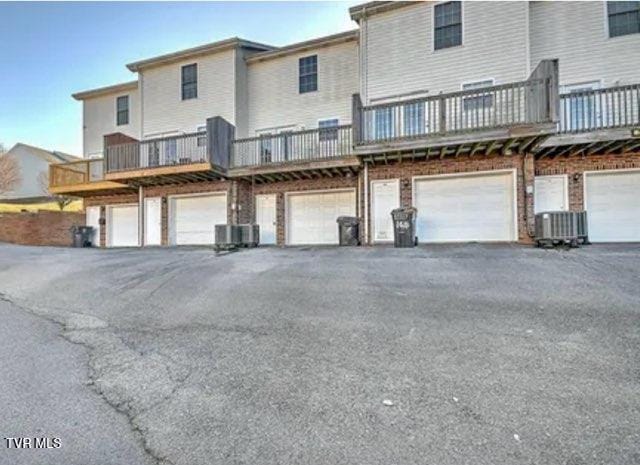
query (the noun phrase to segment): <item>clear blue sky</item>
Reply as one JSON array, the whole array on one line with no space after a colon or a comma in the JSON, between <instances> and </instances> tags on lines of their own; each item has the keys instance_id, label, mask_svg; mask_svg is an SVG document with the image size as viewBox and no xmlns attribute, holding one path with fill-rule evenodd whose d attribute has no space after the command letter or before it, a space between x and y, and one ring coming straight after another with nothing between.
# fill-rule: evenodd
<instances>
[{"instance_id":1,"label":"clear blue sky","mask_svg":"<svg viewBox=\"0 0 640 465\"><path fill-rule=\"evenodd\" d=\"M0 3L0 141L10 148L16 141L81 155L82 141L82 105L70 97L75 92L131 80L136 77L125 68L126 63L234 36L275 45L282 45L356 28L348 14L348 7L361 2L289 2L113 3Z\"/></svg>"}]
</instances>

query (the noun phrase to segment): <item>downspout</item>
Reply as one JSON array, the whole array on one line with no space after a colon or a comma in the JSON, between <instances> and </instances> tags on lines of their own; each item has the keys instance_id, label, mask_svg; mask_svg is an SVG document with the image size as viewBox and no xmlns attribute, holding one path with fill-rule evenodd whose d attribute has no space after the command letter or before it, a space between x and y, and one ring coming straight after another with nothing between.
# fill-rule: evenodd
<instances>
[{"instance_id":1,"label":"downspout","mask_svg":"<svg viewBox=\"0 0 640 465\"><path fill-rule=\"evenodd\" d=\"M368 164L369 163L365 162L364 167L364 185L363 189L364 193L364 197L363 201L364 207L364 245L369 245L369 203L368 180Z\"/></svg>"}]
</instances>

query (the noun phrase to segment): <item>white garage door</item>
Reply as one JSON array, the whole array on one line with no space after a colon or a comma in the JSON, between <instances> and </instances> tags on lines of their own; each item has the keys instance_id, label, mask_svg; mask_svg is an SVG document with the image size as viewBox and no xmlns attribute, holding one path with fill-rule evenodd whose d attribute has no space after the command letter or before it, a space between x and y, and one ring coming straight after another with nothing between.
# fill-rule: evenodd
<instances>
[{"instance_id":1,"label":"white garage door","mask_svg":"<svg viewBox=\"0 0 640 465\"><path fill-rule=\"evenodd\" d=\"M417 234L421 242L507 241L515 241L516 237L513 172L499 172L497 173L438 177L416 178L414 186L415 205L418 210L417 223Z\"/></svg>"},{"instance_id":2,"label":"white garage door","mask_svg":"<svg viewBox=\"0 0 640 465\"><path fill-rule=\"evenodd\" d=\"M174 245L200 245L213 244L215 240L215 224L227 224L227 201L226 194L212 194L184 197L171 197L170 202L170 243Z\"/></svg>"},{"instance_id":3,"label":"white garage door","mask_svg":"<svg viewBox=\"0 0 640 465\"><path fill-rule=\"evenodd\" d=\"M585 208L587 212L589 235L590 240L596 242L640 242L640 171L619 171L613 172L585 173Z\"/></svg>"},{"instance_id":4,"label":"white garage door","mask_svg":"<svg viewBox=\"0 0 640 465\"><path fill-rule=\"evenodd\" d=\"M287 244L293 245L306 244L335 244L339 243L338 232L338 226L336 221L339 216L355 216L355 191L328 191L320 193L296 194L288 194L287 199Z\"/></svg>"},{"instance_id":5,"label":"white garage door","mask_svg":"<svg viewBox=\"0 0 640 465\"><path fill-rule=\"evenodd\" d=\"M112 247L127 247L139 245L138 230L138 207L135 205L130 205L126 206L112 206L108 207L108 245Z\"/></svg>"}]
</instances>

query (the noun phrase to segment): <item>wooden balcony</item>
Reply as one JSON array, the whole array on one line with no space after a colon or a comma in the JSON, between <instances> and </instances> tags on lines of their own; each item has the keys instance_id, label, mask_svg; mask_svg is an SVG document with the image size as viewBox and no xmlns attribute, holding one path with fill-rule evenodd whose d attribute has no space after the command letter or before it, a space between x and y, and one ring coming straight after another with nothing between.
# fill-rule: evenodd
<instances>
[{"instance_id":1,"label":"wooden balcony","mask_svg":"<svg viewBox=\"0 0 640 465\"><path fill-rule=\"evenodd\" d=\"M356 153L363 155L387 156L391 154L436 155L443 157L449 154L484 154L499 151L503 153L522 152L556 131L557 109L557 60L544 60L527 80L499 85L362 106L358 95L353 97L354 125Z\"/></svg>"},{"instance_id":2,"label":"wooden balcony","mask_svg":"<svg viewBox=\"0 0 640 465\"><path fill-rule=\"evenodd\" d=\"M560 114L557 134L543 142L538 153L540 157L575 154L588 155L602 153L618 153L640 150L640 83L599 89L591 89L560 94Z\"/></svg>"},{"instance_id":3,"label":"wooden balcony","mask_svg":"<svg viewBox=\"0 0 640 465\"><path fill-rule=\"evenodd\" d=\"M104 159L91 159L58 164L51 164L49 168L49 190L52 194L63 195L77 196L81 197L94 194L98 191L105 191L108 193L120 193L128 190L128 186L116 182L105 180L104 173Z\"/></svg>"},{"instance_id":4,"label":"wooden balcony","mask_svg":"<svg viewBox=\"0 0 640 465\"><path fill-rule=\"evenodd\" d=\"M110 145L105 148L105 180L123 182L133 186L160 185L223 179L228 165L231 141L233 137L234 127L219 117L207 120L207 131Z\"/></svg>"},{"instance_id":5,"label":"wooden balcony","mask_svg":"<svg viewBox=\"0 0 640 465\"><path fill-rule=\"evenodd\" d=\"M255 181L263 182L333 176L349 176L355 174L359 168L360 162L353 150L352 131L351 124L331 127L268 134L250 138L233 140L231 165L229 176L251 178Z\"/></svg>"}]
</instances>

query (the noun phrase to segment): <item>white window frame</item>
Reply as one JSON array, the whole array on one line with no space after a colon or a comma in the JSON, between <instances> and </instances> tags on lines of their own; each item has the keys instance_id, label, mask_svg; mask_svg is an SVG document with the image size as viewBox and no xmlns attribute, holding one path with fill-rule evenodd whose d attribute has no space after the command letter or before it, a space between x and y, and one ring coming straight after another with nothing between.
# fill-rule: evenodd
<instances>
[{"instance_id":1,"label":"white window frame","mask_svg":"<svg viewBox=\"0 0 640 465\"><path fill-rule=\"evenodd\" d=\"M460 89L461 91L468 90L481 90L483 87L473 88L475 89L465 89L465 85L466 86L473 84L478 84L484 82L490 82L492 83L484 87L488 88L496 85L496 80L492 77L485 78L477 79L461 82ZM462 111L467 112L477 111L477 109L473 110L465 110L464 105L465 97L462 100ZM492 99L492 107L496 104Z\"/></svg>"},{"instance_id":2,"label":"white window frame","mask_svg":"<svg viewBox=\"0 0 640 465\"><path fill-rule=\"evenodd\" d=\"M610 0L606 0L602 2L603 6L604 29L605 37L606 40L614 40L624 38L633 34L628 34L612 37L610 35L609 23L608 4Z\"/></svg>"},{"instance_id":3,"label":"white window frame","mask_svg":"<svg viewBox=\"0 0 640 465\"><path fill-rule=\"evenodd\" d=\"M319 131L319 134L321 129L328 129L327 127L323 128L320 128L320 123L322 122L333 121L335 120L337 122L336 127L338 127L341 125L340 118L338 117L326 117L317 120L317 127ZM336 138L334 139L328 139L322 140L319 135L318 138L319 136L319 142L325 142L333 140L338 140L339 136L336 129Z\"/></svg>"},{"instance_id":4,"label":"white window frame","mask_svg":"<svg viewBox=\"0 0 640 465\"><path fill-rule=\"evenodd\" d=\"M449 47L440 49L435 49L435 9L436 5L448 3L453 0L445 0L434 2L431 6L431 52L436 53L443 52L449 50L456 50L464 46L465 42L465 1L461 1L461 44L456 46Z\"/></svg>"},{"instance_id":5,"label":"white window frame","mask_svg":"<svg viewBox=\"0 0 640 465\"><path fill-rule=\"evenodd\" d=\"M122 128L131 125L131 98L130 94L124 94L116 96L115 100L116 124L116 128ZM126 108L127 116L127 123L119 124L118 120L118 116L120 112L118 105L119 99L126 97L127 101L127 110Z\"/></svg>"}]
</instances>

